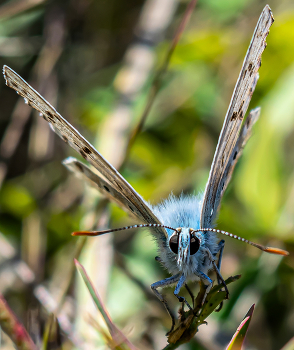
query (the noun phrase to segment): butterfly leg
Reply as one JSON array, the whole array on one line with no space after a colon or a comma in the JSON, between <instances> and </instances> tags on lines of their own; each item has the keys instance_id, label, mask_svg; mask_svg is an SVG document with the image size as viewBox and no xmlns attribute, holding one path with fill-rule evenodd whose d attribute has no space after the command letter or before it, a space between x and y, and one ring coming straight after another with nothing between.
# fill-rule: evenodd
<instances>
[{"instance_id":1,"label":"butterfly leg","mask_svg":"<svg viewBox=\"0 0 294 350\"><path fill-rule=\"evenodd\" d=\"M193 293L186 283L185 282L185 287L189 294L192 300L193 306L194 307L195 298L193 294Z\"/></svg>"},{"instance_id":2,"label":"butterfly leg","mask_svg":"<svg viewBox=\"0 0 294 350\"><path fill-rule=\"evenodd\" d=\"M225 244L225 241L223 240L221 240L218 245L219 245L219 249L216 253L216 254L219 253L219 256L217 265L219 272L221 268L221 264L223 252ZM223 301L222 301L219 306L215 311L218 312L222 309L223 305ZM222 282L217 273L217 278L218 284L221 284Z\"/></svg>"},{"instance_id":3,"label":"butterfly leg","mask_svg":"<svg viewBox=\"0 0 294 350\"><path fill-rule=\"evenodd\" d=\"M191 306L189 304L184 297L178 295L182 286L184 285L186 280L186 276L183 274L182 274L179 280L175 290L174 289L174 294L178 299L180 302L185 303L190 310L193 310Z\"/></svg>"},{"instance_id":4,"label":"butterfly leg","mask_svg":"<svg viewBox=\"0 0 294 350\"><path fill-rule=\"evenodd\" d=\"M226 299L228 299L229 293L228 289L224 280L220 272L218 267L215 262L215 260L212 254L209 249L206 249L206 252L209 258L210 259L214 269L217 275L218 281L220 280L222 285L223 285L226 292ZM222 307L221 303L219 307L217 310L219 312Z\"/></svg>"},{"instance_id":5,"label":"butterfly leg","mask_svg":"<svg viewBox=\"0 0 294 350\"><path fill-rule=\"evenodd\" d=\"M192 300L193 306L194 308L194 304L195 298L191 290L185 282L185 287L189 294ZM155 259L156 261L161 262L162 262L161 258L158 256L156 256ZM188 307L191 309L186 300L184 301L183 302L183 303L187 303ZM180 298L182 298L181 296Z\"/></svg>"},{"instance_id":6,"label":"butterfly leg","mask_svg":"<svg viewBox=\"0 0 294 350\"><path fill-rule=\"evenodd\" d=\"M203 305L207 296L207 295L211 289L213 285L213 282L207 275L200 271L196 270L194 273L195 275L199 277L202 282L203 282L206 289L205 291L205 295L204 296L201 304Z\"/></svg>"},{"instance_id":7,"label":"butterfly leg","mask_svg":"<svg viewBox=\"0 0 294 350\"><path fill-rule=\"evenodd\" d=\"M219 254L219 259L218 257L217 267L220 272L221 267L222 257L225 244L225 241L223 240L221 240L218 245L219 247L219 248L215 255L217 255L218 252ZM217 279L219 285L220 283L221 285L222 281L217 274Z\"/></svg>"},{"instance_id":8,"label":"butterfly leg","mask_svg":"<svg viewBox=\"0 0 294 350\"><path fill-rule=\"evenodd\" d=\"M179 281L181 275L179 274L172 276L163 280L161 280L152 284L151 287L151 288L154 293L158 298L164 305L167 311L170 316L172 321L172 325L170 330L167 334L167 335L173 331L175 324L175 318L167 303L162 294L158 292L157 288L161 287L165 287L176 283Z\"/></svg>"}]
</instances>

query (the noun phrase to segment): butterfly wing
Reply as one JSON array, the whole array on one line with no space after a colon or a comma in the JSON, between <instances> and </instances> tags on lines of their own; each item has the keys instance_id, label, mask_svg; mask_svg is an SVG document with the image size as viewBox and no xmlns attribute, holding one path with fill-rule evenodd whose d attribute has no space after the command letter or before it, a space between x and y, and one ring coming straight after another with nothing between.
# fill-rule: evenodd
<instances>
[{"instance_id":1,"label":"butterfly wing","mask_svg":"<svg viewBox=\"0 0 294 350\"><path fill-rule=\"evenodd\" d=\"M258 119L260 115L260 108L256 108L250 112L246 120L246 121L242 127L240 134L233 152L232 152L223 177L221 183L219 196L221 198L230 180L235 166L242 153L243 149L245 146L252 133L252 128Z\"/></svg>"},{"instance_id":2,"label":"butterfly wing","mask_svg":"<svg viewBox=\"0 0 294 350\"><path fill-rule=\"evenodd\" d=\"M152 211L143 199L121 175L111 164L106 161L103 157L80 133L57 112L53 106L49 103L22 78L8 66L3 66L3 73L6 81L6 85L14 89L20 96L24 97L26 103L37 110L50 125L53 130L67 143L74 149L95 168L106 180L108 184L101 182L101 178L97 177L91 179L98 182L98 188L104 195L107 187L113 191L108 193L108 198L110 197L124 206L126 210L137 217L142 221L149 224L156 223L160 224L159 220ZM155 230L166 236L166 232L162 227Z\"/></svg>"},{"instance_id":3,"label":"butterfly wing","mask_svg":"<svg viewBox=\"0 0 294 350\"><path fill-rule=\"evenodd\" d=\"M255 87L258 77L258 70L261 64L261 56L266 46L266 38L269 32L269 29L273 22L273 16L270 8L267 4L263 10L257 24L250 44L244 60L243 65L234 90L218 142L205 191L202 206L200 224L201 228L211 227L216 216L222 195L235 166L236 162L234 156L236 149L236 145L242 138L239 134L241 126Z\"/></svg>"},{"instance_id":4,"label":"butterfly wing","mask_svg":"<svg viewBox=\"0 0 294 350\"><path fill-rule=\"evenodd\" d=\"M110 200L115 202L127 212L132 216L134 216L145 222L146 221L142 216L136 215L136 208L131 201L126 198L101 176L93 171L85 164L73 157L68 157L62 162L65 167L73 173L79 178L86 182L97 190Z\"/></svg>"}]
</instances>

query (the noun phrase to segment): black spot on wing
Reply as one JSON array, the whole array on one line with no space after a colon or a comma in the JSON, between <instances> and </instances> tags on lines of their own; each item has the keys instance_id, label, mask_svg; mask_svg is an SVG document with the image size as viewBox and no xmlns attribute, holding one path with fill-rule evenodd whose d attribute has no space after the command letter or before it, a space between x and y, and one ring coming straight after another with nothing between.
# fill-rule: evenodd
<instances>
[{"instance_id":1,"label":"black spot on wing","mask_svg":"<svg viewBox=\"0 0 294 350\"><path fill-rule=\"evenodd\" d=\"M238 115L239 119L243 119L243 110L242 109L245 101L243 100L241 103L241 104L238 111Z\"/></svg>"},{"instance_id":2,"label":"black spot on wing","mask_svg":"<svg viewBox=\"0 0 294 350\"><path fill-rule=\"evenodd\" d=\"M76 162L75 165L78 170L82 173L84 172L84 170L81 164Z\"/></svg>"},{"instance_id":3,"label":"black spot on wing","mask_svg":"<svg viewBox=\"0 0 294 350\"><path fill-rule=\"evenodd\" d=\"M92 152L91 151L88 147L84 147L83 150L86 154L91 154Z\"/></svg>"},{"instance_id":4,"label":"black spot on wing","mask_svg":"<svg viewBox=\"0 0 294 350\"><path fill-rule=\"evenodd\" d=\"M87 156L93 153L91 151L88 147L83 147L82 150L76 142L73 143L79 148L79 152L84 159L87 159Z\"/></svg>"},{"instance_id":5,"label":"black spot on wing","mask_svg":"<svg viewBox=\"0 0 294 350\"><path fill-rule=\"evenodd\" d=\"M47 118L48 118L51 123L55 124L56 123L54 115L49 111L46 111Z\"/></svg>"},{"instance_id":6,"label":"black spot on wing","mask_svg":"<svg viewBox=\"0 0 294 350\"><path fill-rule=\"evenodd\" d=\"M237 119L237 112L233 112L231 119L232 122L234 120Z\"/></svg>"},{"instance_id":7,"label":"black spot on wing","mask_svg":"<svg viewBox=\"0 0 294 350\"><path fill-rule=\"evenodd\" d=\"M106 186L105 185L103 186L106 191L109 192L110 192L110 189Z\"/></svg>"},{"instance_id":8,"label":"black spot on wing","mask_svg":"<svg viewBox=\"0 0 294 350\"><path fill-rule=\"evenodd\" d=\"M82 150L84 149L79 149L79 152L84 159L87 159L87 154Z\"/></svg>"},{"instance_id":9,"label":"black spot on wing","mask_svg":"<svg viewBox=\"0 0 294 350\"><path fill-rule=\"evenodd\" d=\"M249 75L252 76L252 75L254 71L254 67L253 63L249 63L248 68Z\"/></svg>"},{"instance_id":10,"label":"black spot on wing","mask_svg":"<svg viewBox=\"0 0 294 350\"><path fill-rule=\"evenodd\" d=\"M14 81L10 81L10 85L14 87L16 90L18 87L18 86Z\"/></svg>"},{"instance_id":11,"label":"black spot on wing","mask_svg":"<svg viewBox=\"0 0 294 350\"><path fill-rule=\"evenodd\" d=\"M65 135L61 135L62 140L66 143L68 143L68 139Z\"/></svg>"}]
</instances>

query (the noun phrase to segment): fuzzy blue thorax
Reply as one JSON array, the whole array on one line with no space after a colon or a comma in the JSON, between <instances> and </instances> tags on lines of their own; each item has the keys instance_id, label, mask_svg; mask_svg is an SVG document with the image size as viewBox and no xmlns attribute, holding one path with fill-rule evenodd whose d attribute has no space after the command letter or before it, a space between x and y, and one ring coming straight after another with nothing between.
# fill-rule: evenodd
<instances>
[{"instance_id":1,"label":"fuzzy blue thorax","mask_svg":"<svg viewBox=\"0 0 294 350\"><path fill-rule=\"evenodd\" d=\"M194 279L196 270L206 273L211 267L204 249L208 248L213 255L218 249L217 243L218 241L216 234L211 232L199 233L201 240L200 248L196 254L187 256L189 250L179 249L181 254L178 255L171 251L169 244L169 240L174 233L171 229L166 229L169 238L162 236L157 238L159 249L159 254L163 264L167 268L170 273L174 275L180 272L184 273L186 276ZM172 194L164 201L156 206L152 206L153 211L162 224L176 228L183 228L183 232L188 232L189 228L196 230L200 228L200 218L202 203L202 196L188 195L183 194L179 197L177 197Z\"/></svg>"},{"instance_id":2,"label":"fuzzy blue thorax","mask_svg":"<svg viewBox=\"0 0 294 350\"><path fill-rule=\"evenodd\" d=\"M160 221L165 225L177 228L178 227L184 227L196 229L200 229L200 216L202 204L202 195L194 196L196 195L187 195L181 194L179 198L171 194L168 198L161 203L156 206L153 206L152 209ZM173 231L166 229L169 236L173 235Z\"/></svg>"}]
</instances>

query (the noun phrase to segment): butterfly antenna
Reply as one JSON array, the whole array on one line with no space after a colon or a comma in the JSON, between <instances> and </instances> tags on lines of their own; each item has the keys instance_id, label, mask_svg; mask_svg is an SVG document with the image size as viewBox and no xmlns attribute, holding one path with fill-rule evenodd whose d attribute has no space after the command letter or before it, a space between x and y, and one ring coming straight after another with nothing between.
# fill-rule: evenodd
<instances>
[{"instance_id":1,"label":"butterfly antenna","mask_svg":"<svg viewBox=\"0 0 294 350\"><path fill-rule=\"evenodd\" d=\"M127 226L119 228L113 229L104 230L100 231L77 231L72 233L72 236L98 236L109 233L118 231L131 229L136 228L156 227L160 227L170 229L176 231L178 231L176 229L165 225L159 224L141 224L139 225Z\"/></svg>"},{"instance_id":2,"label":"butterfly antenna","mask_svg":"<svg viewBox=\"0 0 294 350\"><path fill-rule=\"evenodd\" d=\"M202 228L204 229L199 229L192 231L195 232L204 232L206 231L218 233L228 236L246 243L251 245L265 252L271 253L273 254L282 255L284 256L289 255L289 252L278 248L270 247L266 247L259 244L254 243L248 240L228 232L211 228Z\"/></svg>"}]
</instances>

